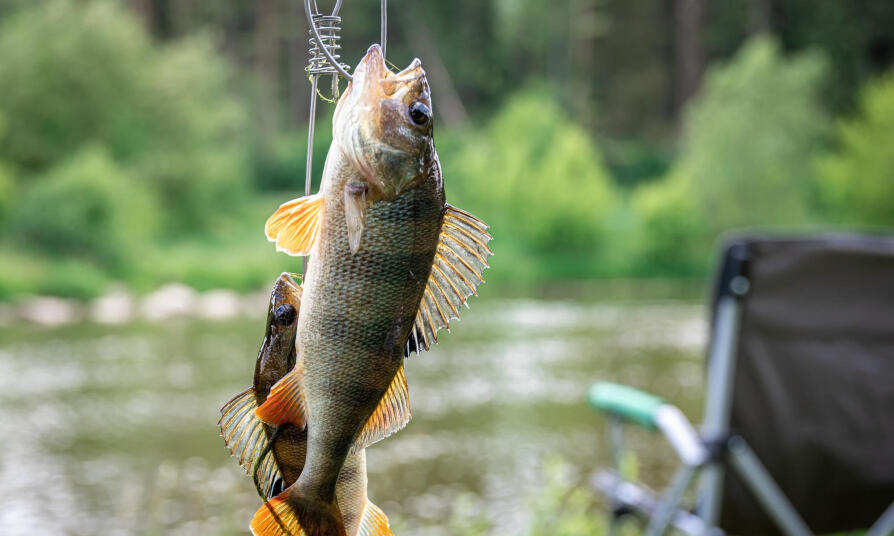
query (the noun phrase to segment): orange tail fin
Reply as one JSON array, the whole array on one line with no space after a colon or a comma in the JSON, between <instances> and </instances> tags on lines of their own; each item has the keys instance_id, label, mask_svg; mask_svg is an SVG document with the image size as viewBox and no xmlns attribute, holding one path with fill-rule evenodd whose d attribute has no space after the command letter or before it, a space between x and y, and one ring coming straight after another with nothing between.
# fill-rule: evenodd
<instances>
[{"instance_id":1,"label":"orange tail fin","mask_svg":"<svg viewBox=\"0 0 894 536\"><path fill-rule=\"evenodd\" d=\"M294 369L275 384L271 390L265 402L255 410L255 415L264 422L273 426L289 423L299 428L304 428L306 420L304 394L301 386L302 376L301 362L299 362Z\"/></svg>"},{"instance_id":2,"label":"orange tail fin","mask_svg":"<svg viewBox=\"0 0 894 536\"><path fill-rule=\"evenodd\" d=\"M278 209L266 222L265 231L268 240L275 242L278 250L294 256L308 254L319 237L324 201L323 195L316 194L292 200L281 205Z\"/></svg>"},{"instance_id":3,"label":"orange tail fin","mask_svg":"<svg viewBox=\"0 0 894 536\"><path fill-rule=\"evenodd\" d=\"M333 504L326 504L293 497L291 488L267 502L258 509L250 525L251 532L256 536L347 536L337 507Z\"/></svg>"}]
</instances>

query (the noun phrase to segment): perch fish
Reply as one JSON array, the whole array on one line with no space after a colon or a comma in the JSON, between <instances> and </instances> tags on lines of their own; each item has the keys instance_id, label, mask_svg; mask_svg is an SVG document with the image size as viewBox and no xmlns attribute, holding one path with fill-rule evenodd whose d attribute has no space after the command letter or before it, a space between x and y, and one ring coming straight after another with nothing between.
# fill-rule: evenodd
<instances>
[{"instance_id":1,"label":"perch fish","mask_svg":"<svg viewBox=\"0 0 894 536\"><path fill-rule=\"evenodd\" d=\"M305 430L287 424L276 430L262 423L254 414L254 410L265 401L272 386L295 366L296 354L294 342L300 307L301 289L286 272L277 279L271 294L265 335L256 363L253 386L238 394L221 409L220 428L226 444L242 467L250 474L256 473L259 487L265 498L270 498L274 491L291 485L299 476L305 461L307 434ZM336 485L336 497L342 513L346 532L349 536L393 536L386 515L367 498L367 481L365 449L347 456ZM272 453L265 455L265 446L272 440Z\"/></svg>"},{"instance_id":2,"label":"perch fish","mask_svg":"<svg viewBox=\"0 0 894 536\"><path fill-rule=\"evenodd\" d=\"M446 203L440 167L432 136L432 105L425 73L418 58L398 74L387 70L379 45L373 45L354 71L353 79L337 104L333 120L333 139L325 164L320 193L284 203L268 220L265 234L281 250L293 255L310 255L312 260L303 287L302 308L297 329L298 360L294 369L274 386L268 398L256 411L257 416L274 427L288 423L307 430L307 458L299 479L257 512L250 526L256 535L288 533L316 536L342 536L346 533L336 494L337 480L347 457L405 426L411 414L403 362L406 354L428 349L480 283L489 255L487 226L477 218Z\"/></svg>"}]
</instances>

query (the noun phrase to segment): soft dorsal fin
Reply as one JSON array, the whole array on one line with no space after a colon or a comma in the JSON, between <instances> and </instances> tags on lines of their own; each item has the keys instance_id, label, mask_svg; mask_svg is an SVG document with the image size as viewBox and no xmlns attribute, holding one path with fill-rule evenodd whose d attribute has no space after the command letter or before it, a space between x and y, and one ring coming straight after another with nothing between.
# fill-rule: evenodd
<instances>
[{"instance_id":1,"label":"soft dorsal fin","mask_svg":"<svg viewBox=\"0 0 894 536\"><path fill-rule=\"evenodd\" d=\"M325 198L320 194L314 194L289 201L281 205L267 221L265 227L265 234L269 240L276 243L277 251L282 251L292 256L308 255L319 237Z\"/></svg>"},{"instance_id":2,"label":"soft dorsal fin","mask_svg":"<svg viewBox=\"0 0 894 536\"><path fill-rule=\"evenodd\" d=\"M377 506L367 499L359 528L357 532L357 536L394 536L394 533L390 530L389 521L386 514Z\"/></svg>"},{"instance_id":3,"label":"soft dorsal fin","mask_svg":"<svg viewBox=\"0 0 894 536\"><path fill-rule=\"evenodd\" d=\"M351 448L352 453L362 449L402 429L410 419L410 407L407 381L403 364L402 363L391 383L374 411L355 440Z\"/></svg>"},{"instance_id":4,"label":"soft dorsal fin","mask_svg":"<svg viewBox=\"0 0 894 536\"><path fill-rule=\"evenodd\" d=\"M273 386L265 402L254 411L255 415L264 422L273 426L278 426L285 423L289 423L303 430L306 422L305 401L302 386L302 377L303 369L302 364L300 360L293 369Z\"/></svg>"},{"instance_id":5,"label":"soft dorsal fin","mask_svg":"<svg viewBox=\"0 0 894 536\"><path fill-rule=\"evenodd\" d=\"M485 223L469 213L447 204L435 257L427 284L406 347L405 355L429 349L437 340L437 332L443 328L449 329L450 321L459 317L459 309L465 305L469 296L476 295L478 285L484 281L482 273L488 267L487 260L493 253L488 246L491 236L487 231L488 227Z\"/></svg>"},{"instance_id":6,"label":"soft dorsal fin","mask_svg":"<svg viewBox=\"0 0 894 536\"><path fill-rule=\"evenodd\" d=\"M227 447L248 475L250 473L256 458L263 449L268 440L263 424L254 414L257 407L257 402L254 389L250 387L238 394L221 408L221 417L218 424L223 438ZM262 462L258 472L259 483L266 496L270 497L276 480L282 478L272 455L268 455Z\"/></svg>"}]
</instances>

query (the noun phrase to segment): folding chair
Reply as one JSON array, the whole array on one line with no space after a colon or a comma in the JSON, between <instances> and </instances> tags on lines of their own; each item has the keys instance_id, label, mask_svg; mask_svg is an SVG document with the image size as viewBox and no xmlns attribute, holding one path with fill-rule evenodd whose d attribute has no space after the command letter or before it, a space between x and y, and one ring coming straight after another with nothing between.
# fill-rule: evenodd
<instances>
[{"instance_id":1,"label":"folding chair","mask_svg":"<svg viewBox=\"0 0 894 536\"><path fill-rule=\"evenodd\" d=\"M638 513L649 520L646 534L660 535L670 526L686 534L776 534L799 535L866 529L869 536L894 533L894 238L836 235L792 238L754 237L728 240L723 250L713 303L712 328L707 367L704 424L697 433L681 411L657 397L625 386L603 382L592 385L587 398L593 408L608 413L612 449L617 464L621 452L623 422L662 432L682 462L668 489L659 495L634 482L625 481L620 471L599 471L592 477L593 485L607 495L613 512L612 529L623 514ZM685 491L697 475L699 484L695 508L680 507Z\"/></svg>"}]
</instances>

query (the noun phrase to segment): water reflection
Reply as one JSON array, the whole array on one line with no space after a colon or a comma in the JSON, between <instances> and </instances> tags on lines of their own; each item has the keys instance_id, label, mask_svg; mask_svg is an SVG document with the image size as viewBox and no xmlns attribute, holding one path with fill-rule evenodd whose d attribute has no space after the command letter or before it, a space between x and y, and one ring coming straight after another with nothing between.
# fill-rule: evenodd
<instances>
[{"instance_id":1,"label":"water reflection","mask_svg":"<svg viewBox=\"0 0 894 536\"><path fill-rule=\"evenodd\" d=\"M75 326L53 330L4 328L0 333L0 467L0 525L6 534L244 534L257 502L252 485L228 456L215 427L219 405L249 384L264 320L259 318L221 323L201 321L107 327ZM445 523L460 507L465 515L487 516L494 524L496 534L517 534L525 524L532 498L542 483L542 462L549 454L558 454L583 471L607 461L600 420L582 404L584 393L594 379L612 379L659 392L697 417L702 385L701 358L705 335L702 307L678 303L610 305L567 302L507 301L477 303L438 347L407 364L414 418L405 430L369 449L370 497L390 515L403 535L448 535ZM652 435L632 433L629 441L639 450L642 475L653 482L665 477L670 466L669 449Z\"/></svg>"}]
</instances>

